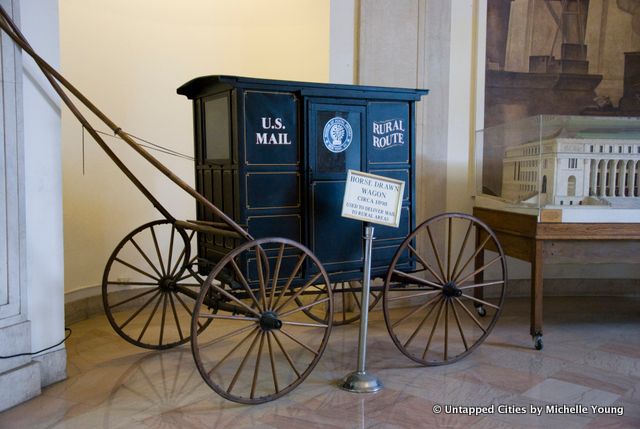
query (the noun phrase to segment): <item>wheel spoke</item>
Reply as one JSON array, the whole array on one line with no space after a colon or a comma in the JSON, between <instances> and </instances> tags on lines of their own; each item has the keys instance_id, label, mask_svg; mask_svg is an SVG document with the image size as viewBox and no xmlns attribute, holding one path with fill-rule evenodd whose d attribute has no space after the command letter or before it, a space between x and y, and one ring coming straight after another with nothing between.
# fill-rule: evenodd
<instances>
[{"instance_id":1,"label":"wheel spoke","mask_svg":"<svg viewBox=\"0 0 640 429\"><path fill-rule=\"evenodd\" d=\"M195 234L195 230L192 230L192 231L188 238L187 244L182 250L178 257L174 266L171 270L170 272L170 276L173 277L179 268L180 267L180 263L185 256L188 247L190 250L191 241Z\"/></svg>"},{"instance_id":2,"label":"wheel spoke","mask_svg":"<svg viewBox=\"0 0 640 429\"><path fill-rule=\"evenodd\" d=\"M304 285L293 295L286 301L274 310L277 313L283 308L300 295L304 290L310 286L322 276L322 272L319 272L314 276ZM320 288L317 289L321 290Z\"/></svg>"},{"instance_id":3,"label":"wheel spoke","mask_svg":"<svg viewBox=\"0 0 640 429\"><path fill-rule=\"evenodd\" d=\"M219 360L217 364L210 370L209 369L208 374L210 377L212 373L218 368L219 368L222 363L238 349L254 334L254 330L259 330L259 326L258 328L257 326L251 331L231 349L223 358Z\"/></svg>"},{"instance_id":4,"label":"wheel spoke","mask_svg":"<svg viewBox=\"0 0 640 429\"><path fill-rule=\"evenodd\" d=\"M297 312L305 310L310 308L316 305L321 304L330 300L330 298L326 297L328 298L324 298L321 300L317 300L313 302L302 307L297 308L284 313L279 315L279 318L282 318L288 316Z\"/></svg>"},{"instance_id":5,"label":"wheel spoke","mask_svg":"<svg viewBox=\"0 0 640 429\"><path fill-rule=\"evenodd\" d=\"M457 311L453 302L450 302L458 328L463 344L465 348L465 351L468 351L469 349L459 318Z\"/></svg>"},{"instance_id":6,"label":"wheel spoke","mask_svg":"<svg viewBox=\"0 0 640 429\"><path fill-rule=\"evenodd\" d=\"M495 285L501 284L505 284L503 280L499 280L501 281L494 281L476 284L466 285L467 286L458 287L458 289L463 290L473 288L477 288Z\"/></svg>"},{"instance_id":7,"label":"wheel spoke","mask_svg":"<svg viewBox=\"0 0 640 429\"><path fill-rule=\"evenodd\" d=\"M486 330L482 325L466 306L458 299L460 298L454 298L456 302L460 305L467 314L484 333L488 332Z\"/></svg>"},{"instance_id":8,"label":"wheel spoke","mask_svg":"<svg viewBox=\"0 0 640 429\"><path fill-rule=\"evenodd\" d=\"M256 329L258 328L254 325L250 325L243 327L214 339L206 342L206 343L201 346L202 348L211 346L212 345L216 344L224 340L252 329Z\"/></svg>"},{"instance_id":9,"label":"wheel spoke","mask_svg":"<svg viewBox=\"0 0 640 429\"><path fill-rule=\"evenodd\" d=\"M126 303L146 295L157 291L156 289L149 289L149 290L119 302L115 304L109 306L109 309L112 309Z\"/></svg>"},{"instance_id":10,"label":"wheel spoke","mask_svg":"<svg viewBox=\"0 0 640 429\"><path fill-rule=\"evenodd\" d=\"M234 259L231 259L230 262L231 265L244 288L248 293L257 309L261 309L260 305L257 299L249 285L247 280L241 271Z\"/></svg>"},{"instance_id":11,"label":"wheel spoke","mask_svg":"<svg viewBox=\"0 0 640 429\"><path fill-rule=\"evenodd\" d=\"M454 219L450 217L448 218L447 241L447 252L446 275L446 279L448 282L451 278L451 259L452 237L452 219Z\"/></svg>"},{"instance_id":12,"label":"wheel spoke","mask_svg":"<svg viewBox=\"0 0 640 429\"><path fill-rule=\"evenodd\" d=\"M444 318L445 318L444 323L445 330L444 333L444 353L443 357L446 362L448 359L448 315L449 301L447 298L445 301L444 307L445 305Z\"/></svg>"},{"instance_id":13,"label":"wheel spoke","mask_svg":"<svg viewBox=\"0 0 640 429\"><path fill-rule=\"evenodd\" d=\"M306 327L313 327L328 328L328 324L320 324L310 323L300 322L282 321L282 324L285 325L303 326Z\"/></svg>"},{"instance_id":14,"label":"wheel spoke","mask_svg":"<svg viewBox=\"0 0 640 429\"><path fill-rule=\"evenodd\" d=\"M153 310L152 311L150 316L143 328L138 338L137 337L137 341L141 341L141 340L145 333L158 308L161 300L163 298L158 298L157 302Z\"/></svg>"},{"instance_id":15,"label":"wheel spoke","mask_svg":"<svg viewBox=\"0 0 640 429\"><path fill-rule=\"evenodd\" d=\"M224 319L229 320L246 321L257 322L261 319L257 318L254 318L242 316L232 315L225 315L205 313L201 313L198 315L200 318L211 319Z\"/></svg>"},{"instance_id":16,"label":"wheel spoke","mask_svg":"<svg viewBox=\"0 0 640 429\"><path fill-rule=\"evenodd\" d=\"M280 301L283 297L289 288L302 265L307 255L304 253L300 255L300 256L293 270L281 292L273 305L272 309L277 306Z\"/></svg>"},{"instance_id":17,"label":"wheel spoke","mask_svg":"<svg viewBox=\"0 0 640 429\"><path fill-rule=\"evenodd\" d=\"M174 318L180 339L183 342L184 338L181 328L175 305L173 298L173 296L170 292L169 297L169 298Z\"/></svg>"},{"instance_id":18,"label":"wheel spoke","mask_svg":"<svg viewBox=\"0 0 640 429\"><path fill-rule=\"evenodd\" d=\"M437 306L438 305L433 305L429 310L412 334L405 343L404 346L406 349L416 336L433 311ZM440 296L438 300L432 301L429 302L431 303L439 303L442 298L442 296Z\"/></svg>"},{"instance_id":19,"label":"wheel spoke","mask_svg":"<svg viewBox=\"0 0 640 429\"><path fill-rule=\"evenodd\" d=\"M283 256L285 246L283 242L280 247L274 271L272 287L268 305L267 308L271 310L274 301L277 284L279 277L279 273Z\"/></svg>"},{"instance_id":20,"label":"wheel spoke","mask_svg":"<svg viewBox=\"0 0 640 429\"><path fill-rule=\"evenodd\" d=\"M262 306L257 308L262 308L262 311L266 311L267 309L266 282L269 280L265 278L263 270L262 258L263 252L260 246L256 246L256 261L259 281L259 285L260 295L262 302ZM267 263L268 265L268 258Z\"/></svg>"},{"instance_id":21,"label":"wheel spoke","mask_svg":"<svg viewBox=\"0 0 640 429\"><path fill-rule=\"evenodd\" d=\"M250 398L253 399L255 394L256 385L259 372L261 357L264 343L265 333L264 331L260 333L260 343L258 349L256 360L255 368L251 387Z\"/></svg>"},{"instance_id":22,"label":"wheel spoke","mask_svg":"<svg viewBox=\"0 0 640 429\"><path fill-rule=\"evenodd\" d=\"M316 356L318 355L318 352L314 350L310 347L299 340L292 335L281 328L279 331L280 332L302 347L310 352Z\"/></svg>"},{"instance_id":23,"label":"wheel spoke","mask_svg":"<svg viewBox=\"0 0 640 429\"><path fill-rule=\"evenodd\" d=\"M167 302L167 294L163 294L164 296L162 313L160 330L159 339L159 345L162 346L163 342L163 338L165 322L166 318Z\"/></svg>"},{"instance_id":24,"label":"wheel spoke","mask_svg":"<svg viewBox=\"0 0 640 429\"><path fill-rule=\"evenodd\" d=\"M215 289L228 298L235 302L248 311L257 316L260 317L260 313L243 302L225 290L221 287L217 285L213 282L211 282L211 287L215 288Z\"/></svg>"},{"instance_id":25,"label":"wheel spoke","mask_svg":"<svg viewBox=\"0 0 640 429\"><path fill-rule=\"evenodd\" d=\"M257 341L260 336L260 331L258 331L255 336L255 337L250 346L245 356L242 360L228 388L227 389L227 393L231 393L231 392L241 373L247 360L254 348Z\"/></svg>"},{"instance_id":26,"label":"wheel spoke","mask_svg":"<svg viewBox=\"0 0 640 429\"><path fill-rule=\"evenodd\" d=\"M121 259L116 257L114 260L141 274L142 274L154 280L158 281L160 279L156 277L145 271L144 271Z\"/></svg>"},{"instance_id":27,"label":"wheel spoke","mask_svg":"<svg viewBox=\"0 0 640 429\"><path fill-rule=\"evenodd\" d=\"M360 311L361 312L362 312L362 308L359 300L356 293L353 291L351 291L351 293L357 306Z\"/></svg>"},{"instance_id":28,"label":"wheel spoke","mask_svg":"<svg viewBox=\"0 0 640 429\"><path fill-rule=\"evenodd\" d=\"M483 250L485 246L488 242L491 237L489 234L483 241L476 249L474 252L467 260L460 270L453 275L453 281L459 283L457 280L459 277L464 271L471 261L474 260L477 255Z\"/></svg>"},{"instance_id":29,"label":"wheel spoke","mask_svg":"<svg viewBox=\"0 0 640 429\"><path fill-rule=\"evenodd\" d=\"M157 253L158 259L163 276L167 274L165 270L163 261L155 231L154 227L152 226L151 225L150 230L152 235L155 248Z\"/></svg>"},{"instance_id":30,"label":"wheel spoke","mask_svg":"<svg viewBox=\"0 0 640 429\"><path fill-rule=\"evenodd\" d=\"M392 324L392 328L398 325L411 316L417 312L425 308L432 303L437 299L442 297L442 295L438 295L440 296L434 297L419 306L412 310L400 319L396 321L396 322Z\"/></svg>"},{"instance_id":31,"label":"wheel spoke","mask_svg":"<svg viewBox=\"0 0 640 429\"><path fill-rule=\"evenodd\" d=\"M398 275L412 281L410 283L420 284L421 285L433 287L440 289L444 288L443 287L443 286L419 277L394 269L393 272L394 275Z\"/></svg>"},{"instance_id":32,"label":"wheel spoke","mask_svg":"<svg viewBox=\"0 0 640 429\"><path fill-rule=\"evenodd\" d=\"M173 292L176 298L180 303L189 315L191 317L193 317L193 311L189 309L189 308L177 292ZM203 327L203 326L199 321L197 322L200 329L204 328Z\"/></svg>"},{"instance_id":33,"label":"wheel spoke","mask_svg":"<svg viewBox=\"0 0 640 429\"><path fill-rule=\"evenodd\" d=\"M446 283L440 276L422 257L414 247L409 244L408 243L408 247L416 257L418 260L424 267L426 269L442 284Z\"/></svg>"},{"instance_id":34,"label":"wheel spoke","mask_svg":"<svg viewBox=\"0 0 640 429\"><path fill-rule=\"evenodd\" d=\"M341 283L342 287L342 289L339 293L341 297L342 303L342 322L345 322L346 320L346 298L345 300L346 295L344 289L344 283Z\"/></svg>"},{"instance_id":35,"label":"wheel spoke","mask_svg":"<svg viewBox=\"0 0 640 429\"><path fill-rule=\"evenodd\" d=\"M410 295L405 296L399 295L401 296L391 297L387 298L387 301L394 301L402 299L407 299L417 297L424 296L436 293L441 293L441 292L440 288L436 290L431 290L426 292L422 292ZM394 292L392 289L390 292ZM400 291L402 290L397 290Z\"/></svg>"},{"instance_id":36,"label":"wheel spoke","mask_svg":"<svg viewBox=\"0 0 640 429\"><path fill-rule=\"evenodd\" d=\"M469 224L459 252L456 261L451 274L452 279L456 272L460 262L463 254L466 247L466 244L470 235L471 229L472 231L473 223L469 221Z\"/></svg>"},{"instance_id":37,"label":"wheel spoke","mask_svg":"<svg viewBox=\"0 0 640 429\"><path fill-rule=\"evenodd\" d=\"M466 294L462 294L461 296L470 300L487 306L495 309L499 309L500 307L488 302L471 296Z\"/></svg>"},{"instance_id":38,"label":"wheel spoke","mask_svg":"<svg viewBox=\"0 0 640 429\"><path fill-rule=\"evenodd\" d=\"M157 269L148 256L137 243L134 239L133 237L129 240L138 251L148 264L158 276L158 277L162 277L162 275Z\"/></svg>"},{"instance_id":39,"label":"wheel spoke","mask_svg":"<svg viewBox=\"0 0 640 429\"><path fill-rule=\"evenodd\" d=\"M108 281L107 284L110 285L115 285L134 286L158 286L158 282L139 282L119 281Z\"/></svg>"},{"instance_id":40,"label":"wheel spoke","mask_svg":"<svg viewBox=\"0 0 640 429\"><path fill-rule=\"evenodd\" d=\"M502 255L499 255L488 263L479 268L470 274L466 276L461 280L457 281L458 284L461 284L468 280L480 272L483 271L496 262L502 259Z\"/></svg>"},{"instance_id":41,"label":"wheel spoke","mask_svg":"<svg viewBox=\"0 0 640 429\"><path fill-rule=\"evenodd\" d=\"M161 293L160 291L156 291L156 294L155 294L148 300L132 315L121 325L118 327L122 330L139 314Z\"/></svg>"},{"instance_id":42,"label":"wheel spoke","mask_svg":"<svg viewBox=\"0 0 640 429\"><path fill-rule=\"evenodd\" d=\"M429 337L424 351L422 355L422 359L424 360L428 351L430 344L432 340L437 327L439 324L440 318L442 313L442 309L444 305L444 302L446 302L446 299L445 299L441 301L436 318L435 324L433 326Z\"/></svg>"},{"instance_id":43,"label":"wheel spoke","mask_svg":"<svg viewBox=\"0 0 640 429\"><path fill-rule=\"evenodd\" d=\"M432 249L433 249L439 269L443 279L447 280L446 279L445 271L444 271L439 253L436 247L434 239L433 239L431 231L428 225L427 224L426 228L430 241Z\"/></svg>"},{"instance_id":44,"label":"wheel spoke","mask_svg":"<svg viewBox=\"0 0 640 429\"><path fill-rule=\"evenodd\" d=\"M268 331L266 333L269 354L271 366L274 385L275 390L276 394L279 393L279 387L278 383L276 370L272 348L271 338Z\"/></svg>"},{"instance_id":45,"label":"wheel spoke","mask_svg":"<svg viewBox=\"0 0 640 429\"><path fill-rule=\"evenodd\" d=\"M293 370L298 377L302 377L300 373L296 368L289 354L282 345L280 340L276 334L275 335L275 331L268 331L269 334L272 334L276 342L283 353L286 359Z\"/></svg>"},{"instance_id":46,"label":"wheel spoke","mask_svg":"<svg viewBox=\"0 0 640 429\"><path fill-rule=\"evenodd\" d=\"M176 229L174 225L172 225L171 233L170 237L169 252L167 263L167 271L168 273L172 264L173 247L175 231Z\"/></svg>"}]
</instances>

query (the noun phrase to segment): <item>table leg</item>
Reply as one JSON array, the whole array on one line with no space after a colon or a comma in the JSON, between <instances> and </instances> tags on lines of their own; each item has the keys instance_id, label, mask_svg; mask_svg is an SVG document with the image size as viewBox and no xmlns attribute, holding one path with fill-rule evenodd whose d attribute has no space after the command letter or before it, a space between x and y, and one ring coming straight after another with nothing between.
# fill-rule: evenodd
<instances>
[{"instance_id":1,"label":"table leg","mask_svg":"<svg viewBox=\"0 0 640 429\"><path fill-rule=\"evenodd\" d=\"M543 347L542 338L543 292L543 240L535 240L532 254L531 269L531 321L530 332L533 338L535 348L540 351Z\"/></svg>"},{"instance_id":2,"label":"table leg","mask_svg":"<svg viewBox=\"0 0 640 429\"><path fill-rule=\"evenodd\" d=\"M477 253L474 261L475 269L476 270L484 265L484 248ZM484 317L486 314L486 310L482 304L478 303L473 303L479 316ZM481 287L477 287L473 289L474 297L480 299L484 299L483 288ZM480 271L479 273L475 274L474 278L474 282L477 284L483 283L484 279L484 271ZM478 229L476 232L476 246L484 240L485 235Z\"/></svg>"}]
</instances>

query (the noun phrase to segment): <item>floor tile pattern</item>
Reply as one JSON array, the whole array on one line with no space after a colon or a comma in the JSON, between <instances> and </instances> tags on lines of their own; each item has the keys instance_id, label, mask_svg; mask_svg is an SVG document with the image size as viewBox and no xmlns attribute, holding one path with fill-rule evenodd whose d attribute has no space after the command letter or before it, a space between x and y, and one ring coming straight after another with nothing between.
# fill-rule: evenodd
<instances>
[{"instance_id":1,"label":"floor tile pattern","mask_svg":"<svg viewBox=\"0 0 640 429\"><path fill-rule=\"evenodd\" d=\"M335 387L340 378L355 369L358 332L357 324L334 328L328 345L318 365L304 383L288 395L274 402L252 406L241 405L224 400L207 387L196 370L188 344L168 351L156 352L139 349L121 340L111 329L102 315L72 325L73 333L67 344L69 379L44 389L41 396L0 414L0 428L315 428L557 428L640 428L640 298L552 298L545 300L544 351L534 351L528 332L528 299L507 300L504 313L490 337L471 355L454 364L428 368L420 367L398 352L389 338L379 310L370 315L368 369L380 377L385 387L381 392L369 395L351 394ZM477 415L433 413L435 406L509 406L528 411L523 414L497 412ZM588 406L588 412L571 414L546 412L547 406ZM532 406L545 410L538 416L530 411ZM594 413L590 405L602 407Z\"/></svg>"}]
</instances>

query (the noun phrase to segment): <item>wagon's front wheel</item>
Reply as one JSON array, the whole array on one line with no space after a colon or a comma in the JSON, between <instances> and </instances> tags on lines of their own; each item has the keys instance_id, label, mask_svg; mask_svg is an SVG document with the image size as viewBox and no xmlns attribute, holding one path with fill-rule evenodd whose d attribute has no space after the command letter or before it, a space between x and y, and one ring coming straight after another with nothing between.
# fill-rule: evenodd
<instances>
[{"instance_id":1,"label":"wagon's front wheel","mask_svg":"<svg viewBox=\"0 0 640 429\"><path fill-rule=\"evenodd\" d=\"M192 322L192 333L196 331L198 325L210 321L210 327L198 335L192 335L191 344L195 362L202 377L211 388L226 399L244 404L257 404L277 399L295 388L307 377L318 362L327 344L332 325L332 295L328 276L318 259L304 246L291 240L280 238L265 238L242 244L224 257L212 270L203 287L195 306ZM221 302L215 315L207 311L206 300L208 293L218 296ZM315 317L310 317L308 310L312 310Z\"/></svg>"},{"instance_id":2,"label":"wagon's front wheel","mask_svg":"<svg viewBox=\"0 0 640 429\"><path fill-rule=\"evenodd\" d=\"M188 232L166 220L159 220L142 225L127 235L116 247L108 261L103 275L102 288L103 305L108 319L114 330L124 339L137 346L150 349L166 349L188 342L190 337L190 326L193 306L204 280L197 272L197 258L193 257L192 246L194 231ZM207 327L203 322L199 329Z\"/></svg>"},{"instance_id":3,"label":"wagon's front wheel","mask_svg":"<svg viewBox=\"0 0 640 429\"><path fill-rule=\"evenodd\" d=\"M392 261L385 283L383 306L386 325L392 339L400 351L412 360L427 366L452 363L469 354L485 340L495 325L503 307L507 275L505 255L494 233L483 222L469 215L458 213L447 213L431 218L416 228L399 247ZM474 305L484 317L476 317ZM491 251L485 260L484 251Z\"/></svg>"}]
</instances>

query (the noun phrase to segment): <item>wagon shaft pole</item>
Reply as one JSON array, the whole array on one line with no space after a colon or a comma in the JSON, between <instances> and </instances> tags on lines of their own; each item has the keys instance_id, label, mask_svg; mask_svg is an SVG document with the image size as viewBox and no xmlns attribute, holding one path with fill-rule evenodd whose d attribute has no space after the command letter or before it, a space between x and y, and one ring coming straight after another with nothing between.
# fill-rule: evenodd
<instances>
[{"instance_id":1,"label":"wagon shaft pole","mask_svg":"<svg viewBox=\"0 0 640 429\"><path fill-rule=\"evenodd\" d=\"M3 18L0 22L0 26L21 48L25 52L32 57L54 89L74 115L112 160L156 208L169 220L175 220L171 215L111 150L89 122L84 117L59 85L58 82L66 88L83 104L118 136L150 163L177 185L193 197L216 216L220 218L241 236L248 240L252 240L251 236L228 216L171 171L137 143L124 131L112 121L66 79L34 51L4 8L0 5L0 13Z\"/></svg>"}]
</instances>

